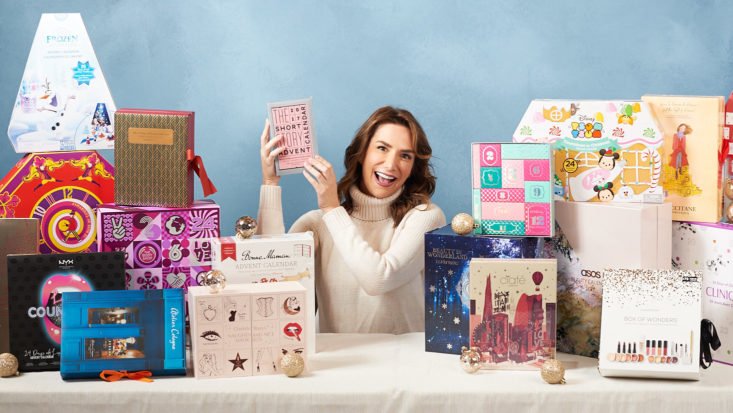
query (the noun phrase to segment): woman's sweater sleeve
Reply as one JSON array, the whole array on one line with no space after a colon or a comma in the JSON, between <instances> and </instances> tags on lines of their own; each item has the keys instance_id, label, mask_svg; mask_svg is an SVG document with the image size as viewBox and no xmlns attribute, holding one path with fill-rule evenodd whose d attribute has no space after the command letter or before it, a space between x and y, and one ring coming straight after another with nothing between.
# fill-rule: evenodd
<instances>
[{"instance_id":1,"label":"woman's sweater sleeve","mask_svg":"<svg viewBox=\"0 0 733 413\"><path fill-rule=\"evenodd\" d=\"M419 275L424 268L424 233L445 225L445 214L434 203L428 206L420 206L409 211L398 226L387 250L381 253L373 249L363 238L351 218L343 207L336 208L323 215L323 221L332 237L335 246L363 290L369 295L380 295L400 287Z\"/></svg>"},{"instance_id":2,"label":"woman's sweater sleeve","mask_svg":"<svg viewBox=\"0 0 733 413\"><path fill-rule=\"evenodd\" d=\"M281 196L282 192L280 186L261 185L260 192L260 197L257 222L258 220L257 234L282 234L285 232Z\"/></svg>"}]
</instances>

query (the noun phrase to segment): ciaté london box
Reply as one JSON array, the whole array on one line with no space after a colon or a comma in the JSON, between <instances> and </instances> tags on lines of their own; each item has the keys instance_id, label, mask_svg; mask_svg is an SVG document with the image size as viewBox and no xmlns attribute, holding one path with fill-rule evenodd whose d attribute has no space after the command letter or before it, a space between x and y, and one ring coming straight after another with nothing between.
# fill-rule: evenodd
<instances>
[{"instance_id":1,"label":"ciat\u00e9 london box","mask_svg":"<svg viewBox=\"0 0 733 413\"><path fill-rule=\"evenodd\" d=\"M552 183L553 171L550 145L544 144L490 143L472 143L471 149L472 163L472 180L473 214L477 227L474 233L489 235L536 236L553 236L553 222Z\"/></svg>"},{"instance_id":2,"label":"ciat\u00e9 london box","mask_svg":"<svg viewBox=\"0 0 733 413\"><path fill-rule=\"evenodd\" d=\"M642 97L643 101L647 102L664 134L662 167L664 178L663 186L667 202L673 203L673 220L680 221L719 222L722 214L722 189L719 156L723 134L724 116L724 98L720 96L675 96L647 95Z\"/></svg>"},{"instance_id":3,"label":"ciat\u00e9 london box","mask_svg":"<svg viewBox=\"0 0 733 413\"><path fill-rule=\"evenodd\" d=\"M194 112L138 109L120 109L115 114L117 137L115 141L115 165L122 173L118 174L114 197L114 203L118 205L170 207L186 208L192 204L194 195L194 172L200 176L205 197L217 191L209 180L200 157L194 154Z\"/></svg>"},{"instance_id":4,"label":"ciat\u00e9 london box","mask_svg":"<svg viewBox=\"0 0 733 413\"><path fill-rule=\"evenodd\" d=\"M655 121L647 104L641 101L559 100L532 100L513 135L513 140L520 143L539 142L551 144L554 150L554 162L553 191L557 199L585 202L633 202L660 203L664 201L662 182L662 158L660 152L663 136Z\"/></svg>"},{"instance_id":5,"label":"ciat\u00e9 london box","mask_svg":"<svg viewBox=\"0 0 733 413\"><path fill-rule=\"evenodd\" d=\"M189 208L128 207L106 204L97 207L98 241L99 251L124 251L126 258L126 286L128 290L149 289L181 288L185 290L189 287L201 284L202 273L211 270L211 239L220 236L220 206L210 200L197 200Z\"/></svg>"},{"instance_id":6,"label":"ciat\u00e9 london box","mask_svg":"<svg viewBox=\"0 0 733 413\"><path fill-rule=\"evenodd\" d=\"M7 254L31 254L38 253L38 220L31 218L0 218L0 353L6 353L10 351L8 330L9 328L9 321L7 287L8 282L7 263Z\"/></svg>"},{"instance_id":7,"label":"ciat\u00e9 london box","mask_svg":"<svg viewBox=\"0 0 733 413\"><path fill-rule=\"evenodd\" d=\"M280 372L280 359L287 353L300 354L307 362L309 329L306 316L310 311L306 304L307 291L300 283L292 281L274 283L230 284L217 293L213 293L206 287L193 287L189 289L189 304L191 308L191 332L193 369L195 378L241 377L274 374Z\"/></svg>"},{"instance_id":8,"label":"ciat\u00e9 london box","mask_svg":"<svg viewBox=\"0 0 733 413\"><path fill-rule=\"evenodd\" d=\"M186 375L186 355L184 305L184 292L178 288L165 290L64 292L63 297L64 302L62 315L60 375L63 379L96 378L103 370L130 371L150 371L154 375Z\"/></svg>"},{"instance_id":9,"label":"ciat\u00e9 london box","mask_svg":"<svg viewBox=\"0 0 733 413\"><path fill-rule=\"evenodd\" d=\"M470 261L470 313L471 347L478 347L482 355L482 368L521 370L540 368L545 361L555 358L556 320L556 261L552 259L497 259L475 258Z\"/></svg>"},{"instance_id":10,"label":"ciat\u00e9 london box","mask_svg":"<svg viewBox=\"0 0 733 413\"><path fill-rule=\"evenodd\" d=\"M701 283L702 273L698 271L666 270L613 269L603 271L603 307L599 365L599 371L604 376L661 378L699 380L701 305Z\"/></svg>"},{"instance_id":11,"label":"ciat\u00e9 london box","mask_svg":"<svg viewBox=\"0 0 733 413\"><path fill-rule=\"evenodd\" d=\"M712 352L713 360L724 365L733 365L733 266L732 262L733 258L733 225L686 222L675 222L672 228L672 254L674 267L683 270L694 270L702 272L702 318L711 320L719 335L721 347Z\"/></svg>"},{"instance_id":12,"label":"ciat\u00e9 london box","mask_svg":"<svg viewBox=\"0 0 733 413\"><path fill-rule=\"evenodd\" d=\"M268 103L268 110L270 125L270 139L280 135L282 139L280 146L285 145L286 149L278 155L275 160L276 174L281 175L299 173L303 171L305 159L313 158L318 154L316 136L313 121L312 98L294 100Z\"/></svg>"},{"instance_id":13,"label":"ciat\u00e9 london box","mask_svg":"<svg viewBox=\"0 0 733 413\"><path fill-rule=\"evenodd\" d=\"M99 204L113 201L115 183L113 166L95 151L72 151L64 152L32 153L19 160L0 182L0 218L37 218L40 224L40 253L59 253L92 252L97 251L96 238L96 215L94 210Z\"/></svg>"},{"instance_id":14,"label":"ciat\u00e9 london box","mask_svg":"<svg viewBox=\"0 0 733 413\"><path fill-rule=\"evenodd\" d=\"M552 251L558 262L558 332L557 345L559 351L591 357L598 357L601 322L602 290L601 271L606 268L632 268L669 269L671 265L671 204L615 203L611 204L571 202L559 200L555 202L557 230L553 243Z\"/></svg>"},{"instance_id":15,"label":"ciat\u00e9 london box","mask_svg":"<svg viewBox=\"0 0 733 413\"><path fill-rule=\"evenodd\" d=\"M495 237L479 236L471 234L466 236L458 235L448 225L425 234L425 350L429 352L460 354L461 348L469 346L469 262L473 258L546 258L550 252L548 240L540 237Z\"/></svg>"},{"instance_id":16,"label":"ciat\u00e9 london box","mask_svg":"<svg viewBox=\"0 0 733 413\"><path fill-rule=\"evenodd\" d=\"M62 306L63 293L75 291L120 290L124 289L124 252L103 252L99 253L54 254L31 254L9 255L7 259L8 278L10 352L18 357L20 371L58 370L60 361Z\"/></svg>"},{"instance_id":17,"label":"ciat\u00e9 london box","mask_svg":"<svg viewBox=\"0 0 733 413\"><path fill-rule=\"evenodd\" d=\"M221 271L227 276L227 283L237 284L266 283L289 281L298 281L306 290L305 304L306 308L305 315L308 330L306 336L308 352L315 353L315 284L314 243L312 231L301 233L294 233L275 235L257 235L248 239L240 239L233 237L212 238L212 269Z\"/></svg>"}]
</instances>

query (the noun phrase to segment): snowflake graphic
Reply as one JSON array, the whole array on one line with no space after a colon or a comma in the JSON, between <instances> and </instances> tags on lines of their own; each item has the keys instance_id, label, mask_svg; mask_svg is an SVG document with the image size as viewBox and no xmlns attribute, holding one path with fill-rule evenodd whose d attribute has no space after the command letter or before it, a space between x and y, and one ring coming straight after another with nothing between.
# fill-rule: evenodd
<instances>
[{"instance_id":1,"label":"snowflake graphic","mask_svg":"<svg viewBox=\"0 0 733 413\"><path fill-rule=\"evenodd\" d=\"M448 348L446 349L450 349L449 350L453 348L452 344L450 343L448 343L446 347Z\"/></svg>"},{"instance_id":2,"label":"snowflake graphic","mask_svg":"<svg viewBox=\"0 0 733 413\"><path fill-rule=\"evenodd\" d=\"M434 285L430 285L429 287L429 291L432 293L434 293L436 291L436 287Z\"/></svg>"},{"instance_id":3,"label":"snowflake graphic","mask_svg":"<svg viewBox=\"0 0 733 413\"><path fill-rule=\"evenodd\" d=\"M532 129L528 126L524 125L520 130L520 135L527 136L531 136L532 134Z\"/></svg>"},{"instance_id":4,"label":"snowflake graphic","mask_svg":"<svg viewBox=\"0 0 733 413\"><path fill-rule=\"evenodd\" d=\"M559 127L555 126L553 126L549 131L549 133L550 135L559 136L561 135L561 130Z\"/></svg>"},{"instance_id":5,"label":"snowflake graphic","mask_svg":"<svg viewBox=\"0 0 733 413\"><path fill-rule=\"evenodd\" d=\"M454 317L453 321L456 325L460 324L460 319L458 317Z\"/></svg>"},{"instance_id":6,"label":"snowflake graphic","mask_svg":"<svg viewBox=\"0 0 733 413\"><path fill-rule=\"evenodd\" d=\"M647 128L643 131L642 135L647 138L652 139L655 137L655 131L651 128Z\"/></svg>"},{"instance_id":7,"label":"snowflake graphic","mask_svg":"<svg viewBox=\"0 0 733 413\"><path fill-rule=\"evenodd\" d=\"M442 309L447 309L447 304L445 303L444 302L441 306Z\"/></svg>"},{"instance_id":8,"label":"snowflake graphic","mask_svg":"<svg viewBox=\"0 0 733 413\"><path fill-rule=\"evenodd\" d=\"M612 136L619 137L624 137L624 132L622 128L618 127L614 129L612 133Z\"/></svg>"},{"instance_id":9,"label":"snowflake graphic","mask_svg":"<svg viewBox=\"0 0 733 413\"><path fill-rule=\"evenodd\" d=\"M455 272L451 269L448 270L448 275L453 275L454 273Z\"/></svg>"}]
</instances>

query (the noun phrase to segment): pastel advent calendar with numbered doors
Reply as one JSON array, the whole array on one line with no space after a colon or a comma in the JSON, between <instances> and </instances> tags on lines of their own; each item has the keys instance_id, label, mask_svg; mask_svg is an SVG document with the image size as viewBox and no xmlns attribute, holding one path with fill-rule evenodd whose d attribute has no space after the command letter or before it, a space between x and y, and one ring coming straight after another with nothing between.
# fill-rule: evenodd
<instances>
[{"instance_id":1,"label":"pastel advent calendar with numbered doors","mask_svg":"<svg viewBox=\"0 0 733 413\"><path fill-rule=\"evenodd\" d=\"M550 146L546 144L490 143L472 143L472 152L473 215L476 225L475 234L518 236L552 236L554 231L551 180L553 175Z\"/></svg>"}]
</instances>

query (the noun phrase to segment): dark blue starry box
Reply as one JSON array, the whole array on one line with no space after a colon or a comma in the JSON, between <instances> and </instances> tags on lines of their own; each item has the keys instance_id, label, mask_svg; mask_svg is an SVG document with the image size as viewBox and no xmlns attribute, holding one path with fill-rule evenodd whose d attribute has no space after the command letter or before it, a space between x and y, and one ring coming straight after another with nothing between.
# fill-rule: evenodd
<instances>
[{"instance_id":1,"label":"dark blue starry box","mask_svg":"<svg viewBox=\"0 0 733 413\"><path fill-rule=\"evenodd\" d=\"M549 246L545 238L535 237L489 237L470 234L465 236L458 235L453 232L450 225L428 232L425 236L425 350L431 352L460 354L462 346L469 347L469 263L472 258L549 258Z\"/></svg>"}]
</instances>

